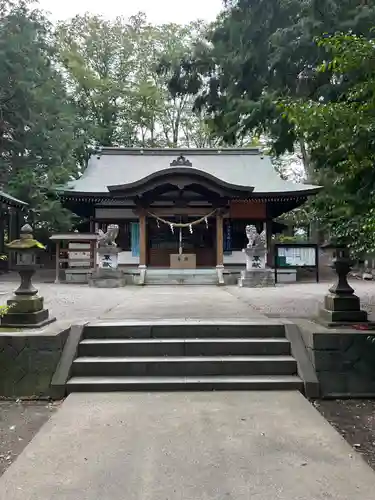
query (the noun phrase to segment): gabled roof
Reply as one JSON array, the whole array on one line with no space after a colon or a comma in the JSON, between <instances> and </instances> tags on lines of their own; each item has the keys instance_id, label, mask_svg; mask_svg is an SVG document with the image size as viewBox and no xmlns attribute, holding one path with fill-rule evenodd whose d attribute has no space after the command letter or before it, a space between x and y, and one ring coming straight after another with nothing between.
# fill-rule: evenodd
<instances>
[{"instance_id":1,"label":"gabled roof","mask_svg":"<svg viewBox=\"0 0 375 500\"><path fill-rule=\"evenodd\" d=\"M318 192L319 186L303 184L297 184L290 181L282 180L275 170L269 157L264 155L257 149L147 149L125 148L103 148L96 154L91 156L86 170L78 180L72 181L59 190L66 195L109 195L108 185L112 188L117 185L124 187L139 184L160 172L164 172L169 168L179 168L200 174L204 173L215 178L222 183L250 193L254 196L275 195L288 195L302 197Z\"/></svg>"},{"instance_id":2,"label":"gabled roof","mask_svg":"<svg viewBox=\"0 0 375 500\"><path fill-rule=\"evenodd\" d=\"M0 202L3 203L8 206L20 208L20 207L24 207L28 206L28 204L0 190Z\"/></svg>"}]
</instances>

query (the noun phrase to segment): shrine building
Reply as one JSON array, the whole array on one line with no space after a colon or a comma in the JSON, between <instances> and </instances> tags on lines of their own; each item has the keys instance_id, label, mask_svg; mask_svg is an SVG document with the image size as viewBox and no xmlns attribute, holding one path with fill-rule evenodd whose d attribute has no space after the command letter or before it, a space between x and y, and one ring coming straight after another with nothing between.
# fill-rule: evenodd
<instances>
[{"instance_id":1,"label":"shrine building","mask_svg":"<svg viewBox=\"0 0 375 500\"><path fill-rule=\"evenodd\" d=\"M272 165L271 160L257 149L148 149L105 147L92 155L82 176L59 190L59 194L65 207L79 216L90 220L90 233L106 229L109 224L116 224L120 227L117 242L120 249L119 266L146 268L202 268L229 267L244 265L243 249L247 243L245 228L248 224L255 225L259 233L265 228L270 265L271 237L281 230L275 219L303 204L308 197L317 193L320 187L304 184L297 184L281 179Z\"/></svg>"}]
</instances>

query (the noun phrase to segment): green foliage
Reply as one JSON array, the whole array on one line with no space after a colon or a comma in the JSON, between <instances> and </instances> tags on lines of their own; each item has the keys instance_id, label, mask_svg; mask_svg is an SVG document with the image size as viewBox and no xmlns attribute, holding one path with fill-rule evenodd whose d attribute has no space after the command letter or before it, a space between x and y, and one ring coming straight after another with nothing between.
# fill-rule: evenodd
<instances>
[{"instance_id":1,"label":"green foliage","mask_svg":"<svg viewBox=\"0 0 375 500\"><path fill-rule=\"evenodd\" d=\"M309 145L310 155L314 165L316 178L325 188L313 203L317 216L335 239L350 246L355 255L375 251L375 175L373 166L375 161L375 42L359 36L343 34L320 39L317 44L327 51L327 59L318 72L331 74L331 87L338 87L338 99L334 102L322 98L317 102L305 99L289 100L282 105L288 119L295 127L298 133Z\"/></svg>"},{"instance_id":2,"label":"green foliage","mask_svg":"<svg viewBox=\"0 0 375 500\"><path fill-rule=\"evenodd\" d=\"M306 238L302 236L293 236L279 235L275 240L276 242L283 243L298 243L305 242L306 240Z\"/></svg>"},{"instance_id":3,"label":"green foliage","mask_svg":"<svg viewBox=\"0 0 375 500\"><path fill-rule=\"evenodd\" d=\"M201 145L209 141L209 135L198 116L192 112L192 98L186 95L182 96L171 95L168 89L169 73L163 74L157 70L160 60L167 60L174 64L190 53L195 42L201 38L205 27L203 23L191 23L185 26L173 24L151 25L143 14L136 15L127 20L118 17L115 21L87 14L59 24L56 35L60 60L64 70L65 81L78 108L80 119L90 146L116 146L173 147L185 145Z\"/></svg>"},{"instance_id":4,"label":"green foliage","mask_svg":"<svg viewBox=\"0 0 375 500\"><path fill-rule=\"evenodd\" d=\"M11 308L11 306L5 305L0 305L0 318L4 317L7 314Z\"/></svg>"},{"instance_id":5,"label":"green foliage","mask_svg":"<svg viewBox=\"0 0 375 500\"><path fill-rule=\"evenodd\" d=\"M60 75L56 67L54 47L50 25L42 13L22 1L2 1L0 13L0 181L4 189L30 204L31 209L35 209L35 225L46 224L52 229L69 226L69 213L63 210L58 200L50 194L57 183L65 182L78 171L74 152L80 142L75 115L75 108L68 96Z\"/></svg>"},{"instance_id":6,"label":"green foliage","mask_svg":"<svg viewBox=\"0 0 375 500\"><path fill-rule=\"evenodd\" d=\"M32 238L28 238L26 239L18 239L6 244L7 247L12 250L27 250L35 248L41 249L45 249L45 246L37 240L36 240Z\"/></svg>"},{"instance_id":7,"label":"green foliage","mask_svg":"<svg viewBox=\"0 0 375 500\"><path fill-rule=\"evenodd\" d=\"M286 151L293 151L296 141L300 140L293 126L280 112L276 104L280 97L302 97L316 100L323 96L327 99L335 100L340 89L338 85L332 85L331 73L316 71L316 67L324 62L327 48L313 43L314 38L325 33L332 34L338 31L347 31L368 36L375 23L375 3L361 0L234 0L225 2L227 8L207 33L206 40L196 47L190 58L185 59L177 66L170 80L171 91L177 94L191 93L196 96L196 107L204 109L214 131L225 143L235 143L239 138L249 133L259 136L266 135L271 138L274 152L278 155ZM308 162L308 156L304 155L305 166ZM342 80L341 85L345 87L346 82Z\"/></svg>"}]
</instances>

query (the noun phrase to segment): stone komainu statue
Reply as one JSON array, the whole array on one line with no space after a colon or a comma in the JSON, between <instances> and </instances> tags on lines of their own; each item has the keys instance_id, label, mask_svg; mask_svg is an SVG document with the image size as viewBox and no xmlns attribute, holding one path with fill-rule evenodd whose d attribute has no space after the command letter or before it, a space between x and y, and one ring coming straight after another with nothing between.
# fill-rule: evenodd
<instances>
[{"instance_id":1,"label":"stone komainu statue","mask_svg":"<svg viewBox=\"0 0 375 500\"><path fill-rule=\"evenodd\" d=\"M116 224L112 224L108 225L107 230L105 233L101 230L99 230L99 234L98 245L100 247L117 247L117 243L116 245L115 240L117 238L119 231L119 226Z\"/></svg>"},{"instance_id":2,"label":"stone komainu statue","mask_svg":"<svg viewBox=\"0 0 375 500\"><path fill-rule=\"evenodd\" d=\"M266 233L264 229L260 234L259 234L255 226L253 225L247 225L246 228L246 235L248 239L247 249L248 248L257 248L262 249L266 247Z\"/></svg>"},{"instance_id":3,"label":"stone komainu statue","mask_svg":"<svg viewBox=\"0 0 375 500\"><path fill-rule=\"evenodd\" d=\"M256 268L259 269L264 269L266 266L267 240L266 235L266 231L264 230L259 234L255 226L253 225L246 225L246 234L248 241L247 248L243 250L246 254L246 269L251 270Z\"/></svg>"}]
</instances>

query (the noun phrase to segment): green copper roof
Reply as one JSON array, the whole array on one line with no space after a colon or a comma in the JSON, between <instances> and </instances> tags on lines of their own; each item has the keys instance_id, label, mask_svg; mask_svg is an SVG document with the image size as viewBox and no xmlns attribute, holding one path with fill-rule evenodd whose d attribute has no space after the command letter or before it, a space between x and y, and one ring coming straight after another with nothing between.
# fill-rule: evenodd
<instances>
[{"instance_id":1,"label":"green copper roof","mask_svg":"<svg viewBox=\"0 0 375 500\"><path fill-rule=\"evenodd\" d=\"M256 149L164 149L104 148L99 152L91 157L86 170L80 178L59 189L65 193L86 195L109 194L108 186L120 185L125 186L141 181L169 168L183 168L185 172L189 169L193 172L202 172L208 174L229 185L240 187L245 191L247 187L250 193L253 189L253 195L281 195L285 194L303 196L316 193L320 188L314 185L298 184L288 181L282 180L275 170L269 157L262 154Z\"/></svg>"}]
</instances>

